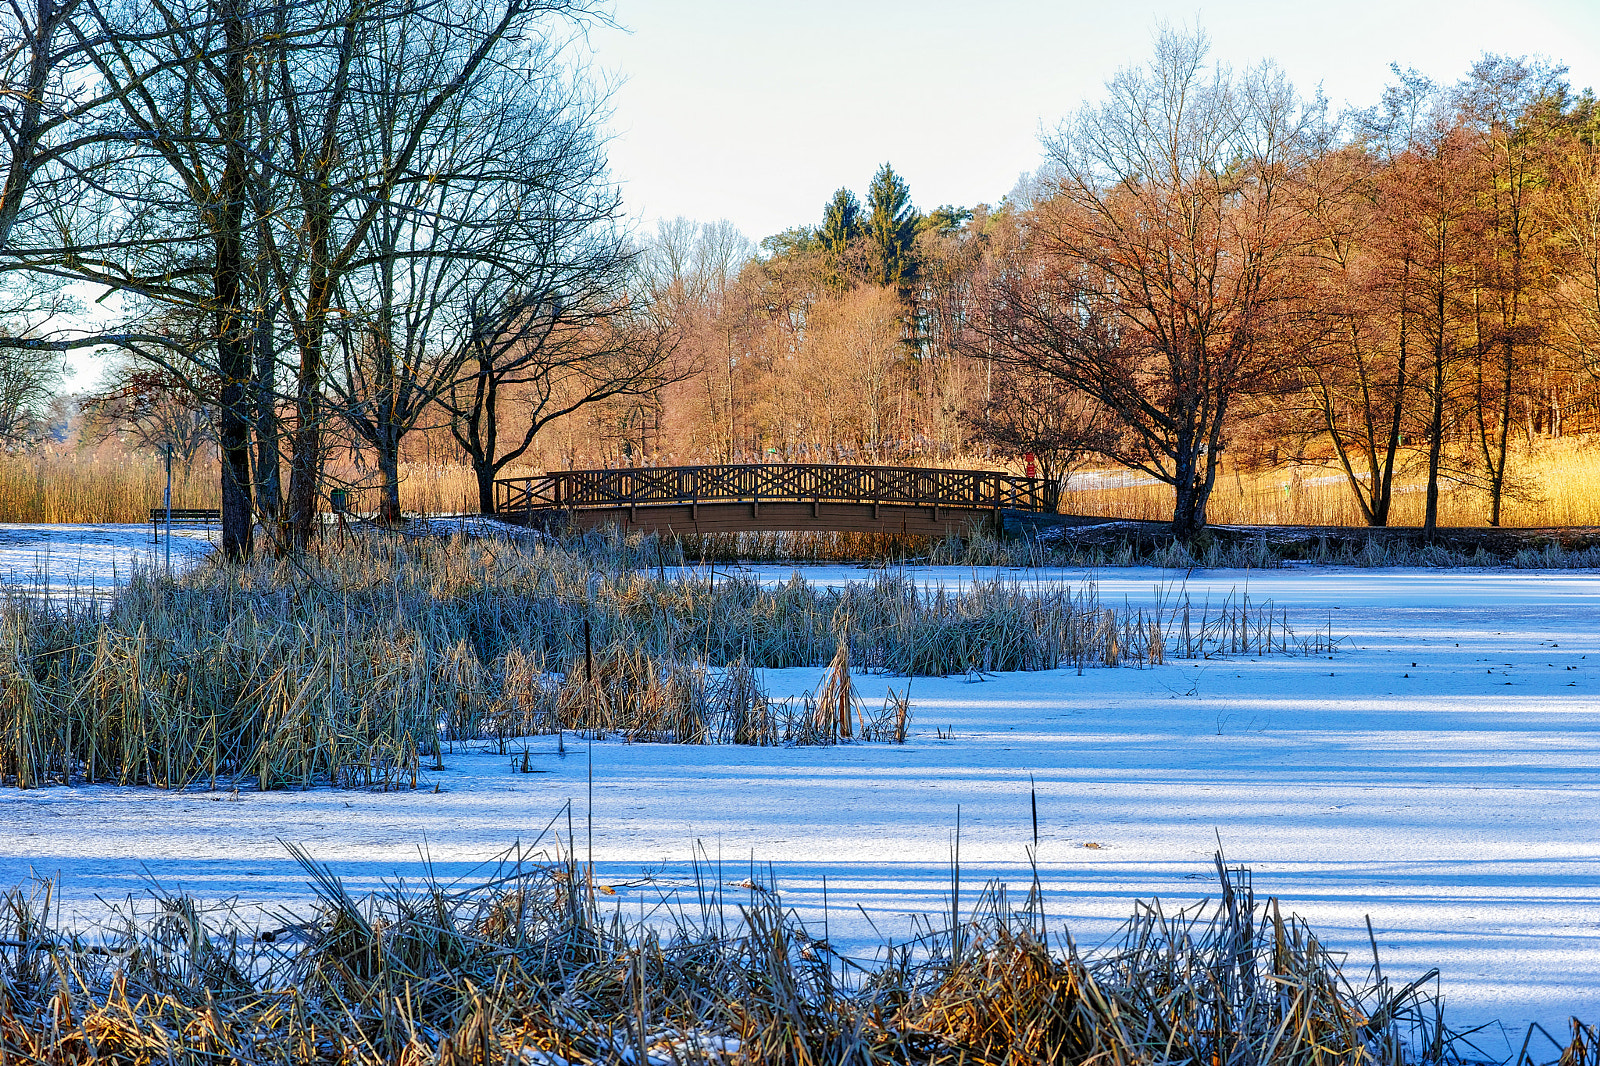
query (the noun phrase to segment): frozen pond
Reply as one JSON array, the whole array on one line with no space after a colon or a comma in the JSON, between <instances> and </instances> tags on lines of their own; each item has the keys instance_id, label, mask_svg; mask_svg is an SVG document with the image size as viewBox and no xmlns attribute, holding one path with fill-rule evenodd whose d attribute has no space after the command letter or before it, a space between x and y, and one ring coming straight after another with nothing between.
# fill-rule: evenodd
<instances>
[{"instance_id":1,"label":"frozen pond","mask_svg":"<svg viewBox=\"0 0 1600 1066\"><path fill-rule=\"evenodd\" d=\"M1139 896L1191 901L1210 891L1211 856L1220 838L1230 861L1251 865L1258 894L1276 894L1366 972L1369 914L1391 979L1408 980L1439 966L1448 1016L1456 1026L1498 1019L1510 1028L1483 1038L1484 1051L1510 1057L1531 1019L1559 1034L1569 1013L1600 1019L1600 574L1569 572L1295 569L1272 571L1022 571L1000 576L1078 589L1092 579L1103 603L1218 602L1231 594L1284 607L1296 629L1326 628L1347 639L1335 658L1237 658L1130 668L913 680L910 743L789 749L600 744L593 746L593 855L624 906L637 909L685 878L693 846L722 861L724 882L744 881L751 863L771 864L787 902L820 921L827 877L829 933L844 945L907 932L907 916L946 907L951 839L961 808L963 883L972 895L991 876L1025 889L1032 836L1029 782L1039 794L1039 865L1053 928L1066 922L1085 946L1112 930ZM529 841L571 799L582 850L590 763L585 748L534 739L531 775L494 751L454 752L416 793L181 794L89 788L0 791L0 885L60 872L69 908L140 891L146 879L260 906L303 901L309 892L279 840L300 841L359 889L420 871L424 851L440 873L455 877L518 840ZM992 570L915 568L906 572L929 586L992 579ZM821 669L767 672L774 696L816 688ZM872 579L873 571L821 566L800 573L825 584ZM869 707L906 679L857 676ZM794 567L751 568L761 580L787 581Z\"/></svg>"},{"instance_id":2,"label":"frozen pond","mask_svg":"<svg viewBox=\"0 0 1600 1066\"><path fill-rule=\"evenodd\" d=\"M103 594L126 582L135 568L159 568L165 565L168 547L164 531L159 542L153 541L149 524L32 524L0 523L0 587L26 592ZM217 527L175 527L170 544L173 570L184 569L210 554L219 535Z\"/></svg>"}]
</instances>

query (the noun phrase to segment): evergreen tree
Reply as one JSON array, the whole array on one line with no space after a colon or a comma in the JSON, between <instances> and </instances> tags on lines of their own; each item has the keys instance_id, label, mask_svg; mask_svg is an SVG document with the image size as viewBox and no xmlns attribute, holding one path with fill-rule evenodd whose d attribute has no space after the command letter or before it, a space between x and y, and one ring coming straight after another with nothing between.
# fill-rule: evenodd
<instances>
[{"instance_id":1,"label":"evergreen tree","mask_svg":"<svg viewBox=\"0 0 1600 1066\"><path fill-rule=\"evenodd\" d=\"M760 243L759 248L771 258L796 257L811 254L816 251L818 239L816 231L807 226L795 226L764 238Z\"/></svg>"},{"instance_id":2,"label":"evergreen tree","mask_svg":"<svg viewBox=\"0 0 1600 1066\"><path fill-rule=\"evenodd\" d=\"M850 275L849 265L853 244L861 234L860 203L848 188L839 188L825 207L823 222L818 235L824 258L823 282L835 292L842 292L849 287Z\"/></svg>"},{"instance_id":3,"label":"evergreen tree","mask_svg":"<svg viewBox=\"0 0 1600 1066\"><path fill-rule=\"evenodd\" d=\"M918 220L918 231L931 233L941 236L947 236L956 232L975 216L971 209L949 205L942 205Z\"/></svg>"},{"instance_id":4,"label":"evergreen tree","mask_svg":"<svg viewBox=\"0 0 1600 1066\"><path fill-rule=\"evenodd\" d=\"M868 215L866 231L873 280L879 284L896 288L905 298L915 274L914 241L920 216L912 205L908 184L886 162L875 175L868 193Z\"/></svg>"}]
</instances>

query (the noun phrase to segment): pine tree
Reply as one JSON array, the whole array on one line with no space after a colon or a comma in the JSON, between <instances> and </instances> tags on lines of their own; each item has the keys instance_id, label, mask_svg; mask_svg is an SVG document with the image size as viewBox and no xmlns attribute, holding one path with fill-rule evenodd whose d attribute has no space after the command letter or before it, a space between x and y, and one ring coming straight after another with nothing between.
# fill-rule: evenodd
<instances>
[{"instance_id":1,"label":"pine tree","mask_svg":"<svg viewBox=\"0 0 1600 1066\"><path fill-rule=\"evenodd\" d=\"M919 232L927 232L942 236L947 236L956 232L974 217L972 209L948 205L942 205L919 219L917 228Z\"/></svg>"},{"instance_id":2,"label":"pine tree","mask_svg":"<svg viewBox=\"0 0 1600 1066\"><path fill-rule=\"evenodd\" d=\"M912 204L908 184L886 162L875 175L868 193L868 213L866 232L873 280L880 284L897 288L905 299L915 274L914 242L919 216Z\"/></svg>"},{"instance_id":3,"label":"pine tree","mask_svg":"<svg viewBox=\"0 0 1600 1066\"><path fill-rule=\"evenodd\" d=\"M849 265L852 253L851 246L861 234L860 203L848 188L839 188L825 207L823 222L818 237L824 256L823 281L834 292L842 292L849 287L850 275Z\"/></svg>"}]
</instances>

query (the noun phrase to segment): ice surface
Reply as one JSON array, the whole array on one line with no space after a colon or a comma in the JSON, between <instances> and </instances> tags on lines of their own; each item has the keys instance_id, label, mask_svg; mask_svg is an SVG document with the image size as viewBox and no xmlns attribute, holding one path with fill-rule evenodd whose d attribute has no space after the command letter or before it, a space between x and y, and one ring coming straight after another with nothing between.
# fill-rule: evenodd
<instances>
[{"instance_id":1,"label":"ice surface","mask_svg":"<svg viewBox=\"0 0 1600 1066\"><path fill-rule=\"evenodd\" d=\"M1230 861L1251 865L1258 894L1277 894L1365 972L1370 914L1390 977L1408 980L1438 965L1452 1023L1505 1022L1484 1050L1510 1056L1530 1020L1558 1032L1568 1014L1600 1017L1600 573L1300 568L1264 572L1119 570L1001 572L1026 584L1096 585L1102 603L1215 605L1228 595L1284 606L1295 629L1329 628L1348 639L1336 657L1175 661L1163 666L911 680L912 740L908 744L781 749L598 743L593 745L593 858L633 915L687 878L691 849L698 841L732 884L770 862L785 900L849 947L906 931L908 915L947 907L949 860L958 804L966 900L991 876L1026 889L1030 778L1039 793L1039 865L1054 928L1065 922L1085 946L1114 930L1137 897L1193 901L1211 891L1211 856L1220 838ZM456 877L517 840L528 842L571 799L580 857L587 854L588 748L569 739L563 758L553 738L533 738L530 775L491 747L453 752L416 792L171 793L103 788L0 790L0 884L60 873L68 911L91 912L94 898L141 892L149 876L208 898L236 896L249 905L300 904L310 893L279 840L301 842L358 890L421 873L424 852L442 876ZM816 688L822 668L766 672L775 696ZM916 581L951 586L995 575L967 568L908 569ZM871 579L871 570L817 566L801 573L824 584ZM907 679L857 676L869 704ZM753 568L762 581L787 580L792 567Z\"/></svg>"},{"instance_id":2,"label":"ice surface","mask_svg":"<svg viewBox=\"0 0 1600 1066\"><path fill-rule=\"evenodd\" d=\"M149 524L68 525L0 523L0 588L29 592L103 594L126 582L135 568L165 566L167 544L164 530L159 543L152 540ZM175 571L189 566L210 554L219 534L216 526L206 527L173 527L170 554Z\"/></svg>"}]
</instances>

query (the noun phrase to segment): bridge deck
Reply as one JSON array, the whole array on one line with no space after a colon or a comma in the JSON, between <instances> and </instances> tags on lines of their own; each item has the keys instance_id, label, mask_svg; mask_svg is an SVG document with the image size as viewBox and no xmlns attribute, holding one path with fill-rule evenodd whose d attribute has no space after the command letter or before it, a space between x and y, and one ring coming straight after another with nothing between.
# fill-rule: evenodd
<instances>
[{"instance_id":1,"label":"bridge deck","mask_svg":"<svg viewBox=\"0 0 1600 1066\"><path fill-rule=\"evenodd\" d=\"M614 523L624 528L663 532L818 531L897 533L938 536L968 534L976 524L997 527L1003 511L1045 512L1043 484L1039 480L986 471L888 467L782 464L730 465L567 471L496 481L496 514L504 520L533 526L559 517L584 528Z\"/></svg>"}]
</instances>

